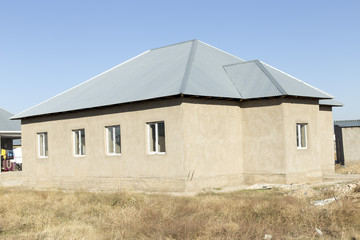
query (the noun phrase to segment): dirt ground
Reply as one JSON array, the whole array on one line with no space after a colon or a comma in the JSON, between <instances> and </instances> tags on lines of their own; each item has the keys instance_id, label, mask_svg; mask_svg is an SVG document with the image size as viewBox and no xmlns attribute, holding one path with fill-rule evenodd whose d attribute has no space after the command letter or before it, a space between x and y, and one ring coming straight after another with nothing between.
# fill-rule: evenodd
<instances>
[{"instance_id":1,"label":"dirt ground","mask_svg":"<svg viewBox=\"0 0 360 240\"><path fill-rule=\"evenodd\" d=\"M347 163L347 164L343 166L339 164L336 164L335 167L335 172L339 174L360 174L360 163Z\"/></svg>"}]
</instances>

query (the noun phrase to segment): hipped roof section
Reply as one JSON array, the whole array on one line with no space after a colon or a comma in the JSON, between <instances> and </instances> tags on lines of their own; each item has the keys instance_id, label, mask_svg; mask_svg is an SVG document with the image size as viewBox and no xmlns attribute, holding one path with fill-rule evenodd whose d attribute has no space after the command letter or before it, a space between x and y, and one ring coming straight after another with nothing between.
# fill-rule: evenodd
<instances>
[{"instance_id":1,"label":"hipped roof section","mask_svg":"<svg viewBox=\"0 0 360 240\"><path fill-rule=\"evenodd\" d=\"M20 121L11 121L10 118L11 116L12 118L13 114L1 108L0 109L0 132L20 132L21 130L21 125Z\"/></svg>"},{"instance_id":2,"label":"hipped roof section","mask_svg":"<svg viewBox=\"0 0 360 240\"><path fill-rule=\"evenodd\" d=\"M280 96L295 96L322 99L331 99L332 96L274 68L260 61L245 61L241 59L198 40L193 40L168 46L149 50L81 84L43 102L16 115L11 119L19 119L34 116L71 111L153 99L183 94L187 95L239 99L249 99Z\"/></svg>"}]
</instances>

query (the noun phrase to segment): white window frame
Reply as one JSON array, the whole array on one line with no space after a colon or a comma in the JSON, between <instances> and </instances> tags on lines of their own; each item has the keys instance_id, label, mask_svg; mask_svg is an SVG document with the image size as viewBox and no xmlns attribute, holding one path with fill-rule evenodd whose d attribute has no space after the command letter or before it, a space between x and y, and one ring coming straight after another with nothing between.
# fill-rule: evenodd
<instances>
[{"instance_id":1,"label":"white window frame","mask_svg":"<svg viewBox=\"0 0 360 240\"><path fill-rule=\"evenodd\" d=\"M48 149L48 136L47 132L41 132L37 134L38 136L38 154L39 158L48 158L48 153L46 154L45 150L47 146ZM46 143L44 140L42 146L41 145L41 138L45 139L44 138L45 134L47 136L46 139ZM40 154L42 153L41 149L43 149L43 151L44 155Z\"/></svg>"},{"instance_id":2,"label":"white window frame","mask_svg":"<svg viewBox=\"0 0 360 240\"><path fill-rule=\"evenodd\" d=\"M297 149L307 149L307 123L297 123L296 125L296 129L297 145ZM301 126L304 126L305 130L304 133L305 131L305 138L304 136L305 142L305 147L302 147L303 144L302 143Z\"/></svg>"},{"instance_id":3,"label":"white window frame","mask_svg":"<svg viewBox=\"0 0 360 240\"><path fill-rule=\"evenodd\" d=\"M104 127L106 128L106 136L107 148L106 153L107 151L107 155L121 155L121 129L120 125L111 125L113 126L108 126ZM113 141L113 147L112 145L113 153L110 153L109 150L109 136L110 128L112 128L113 137L114 136L116 140L115 131L115 127L119 127L120 131L120 137L119 135L120 141L120 152L118 153L115 152L116 147L115 147L116 145L116 141Z\"/></svg>"},{"instance_id":4,"label":"white window frame","mask_svg":"<svg viewBox=\"0 0 360 240\"><path fill-rule=\"evenodd\" d=\"M86 136L85 129L75 129L77 130L73 130L73 149L74 147L73 152L75 157L83 157L87 154L86 153L82 154L80 153L85 151L84 150L84 149L82 150L81 133L77 135L79 136L78 142L79 146L76 146L76 132L79 132L84 131L84 135L86 139ZM76 154L76 147L80 148L79 149L79 152L80 154ZM86 146L85 144L84 146ZM86 145L86 142L85 143Z\"/></svg>"},{"instance_id":5,"label":"white window frame","mask_svg":"<svg viewBox=\"0 0 360 240\"><path fill-rule=\"evenodd\" d=\"M165 130L165 125L164 121L160 121L156 122L151 122L147 123L148 139L148 153L152 155L159 154L164 154L166 153L166 149L165 152L161 152L159 151L159 147L158 140L159 142L158 135L159 137L158 128L158 124L160 123L164 123L164 132ZM151 125L155 125L155 151L152 151L151 146L151 140L150 135L151 137L151 131L150 127ZM166 144L165 145L166 147Z\"/></svg>"}]
</instances>

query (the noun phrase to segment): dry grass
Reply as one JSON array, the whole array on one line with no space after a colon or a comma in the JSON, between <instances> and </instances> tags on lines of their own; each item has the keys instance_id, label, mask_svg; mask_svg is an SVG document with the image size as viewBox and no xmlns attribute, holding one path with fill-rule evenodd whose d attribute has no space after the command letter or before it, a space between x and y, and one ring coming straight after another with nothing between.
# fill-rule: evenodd
<instances>
[{"instance_id":1,"label":"dry grass","mask_svg":"<svg viewBox=\"0 0 360 240\"><path fill-rule=\"evenodd\" d=\"M341 174L360 174L360 163L348 163L344 166L339 165L341 164L336 164L335 167L335 172Z\"/></svg>"},{"instance_id":2,"label":"dry grass","mask_svg":"<svg viewBox=\"0 0 360 240\"><path fill-rule=\"evenodd\" d=\"M0 239L174 239L262 239L265 234L271 234L274 239L312 239L317 238L315 228L320 229L325 235L319 239L360 239L360 206L358 197L343 198L323 207L313 206L310 201L319 199L299 198L287 195L282 190L248 190L230 193L214 194L201 194L194 197L181 197L125 193L89 193L85 192L65 193L58 191L36 191L0 188Z\"/></svg>"}]
</instances>

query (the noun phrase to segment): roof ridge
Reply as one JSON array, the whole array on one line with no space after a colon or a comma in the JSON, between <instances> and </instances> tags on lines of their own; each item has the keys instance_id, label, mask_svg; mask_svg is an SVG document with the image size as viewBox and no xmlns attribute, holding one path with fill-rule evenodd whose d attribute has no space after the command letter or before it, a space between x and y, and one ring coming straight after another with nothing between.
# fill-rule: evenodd
<instances>
[{"instance_id":1,"label":"roof ridge","mask_svg":"<svg viewBox=\"0 0 360 240\"><path fill-rule=\"evenodd\" d=\"M256 60L251 60L240 62L229 64L223 65L223 67L229 67L242 64L245 64L258 61L259 60L254 59Z\"/></svg>"},{"instance_id":2,"label":"roof ridge","mask_svg":"<svg viewBox=\"0 0 360 240\"><path fill-rule=\"evenodd\" d=\"M236 86L232 79L228 73L228 70L227 72L226 67L232 65L236 65L234 64L230 64L228 65L223 65L223 68L230 81L238 93L239 93L240 97L241 98L243 99L244 98L241 93L240 91ZM238 64L237 62L236 64Z\"/></svg>"},{"instance_id":3,"label":"roof ridge","mask_svg":"<svg viewBox=\"0 0 360 240\"><path fill-rule=\"evenodd\" d=\"M262 63L273 69L294 79L295 80L299 81L299 82L304 84L324 94L329 96L330 98L334 98L334 96L328 93L313 86L293 76L274 67L264 62L260 62Z\"/></svg>"},{"instance_id":4,"label":"roof ridge","mask_svg":"<svg viewBox=\"0 0 360 240\"><path fill-rule=\"evenodd\" d=\"M181 42L168 45L160 47L150 49L149 51L161 49L174 46L190 42L200 41L196 39L191 39L193 40L189 40Z\"/></svg>"},{"instance_id":5,"label":"roof ridge","mask_svg":"<svg viewBox=\"0 0 360 240\"><path fill-rule=\"evenodd\" d=\"M190 51L188 60L185 71L183 78L181 82L180 88L179 91L182 95L183 94L188 82L189 77L192 65L192 61L193 62L197 47L198 40L193 40L193 42Z\"/></svg>"},{"instance_id":6,"label":"roof ridge","mask_svg":"<svg viewBox=\"0 0 360 240\"><path fill-rule=\"evenodd\" d=\"M275 78L267 71L259 60L254 60L254 61L257 65L267 76L270 80L280 92L280 93L284 95L289 95L286 92Z\"/></svg>"},{"instance_id":7,"label":"roof ridge","mask_svg":"<svg viewBox=\"0 0 360 240\"><path fill-rule=\"evenodd\" d=\"M24 110L12 116L10 119L14 120L19 118L16 116L20 115L25 112L35 108L53 99L82 85L112 70L135 59L149 52L151 50L148 50L130 59L115 66L93 77L75 86L60 93L42 102Z\"/></svg>"},{"instance_id":8,"label":"roof ridge","mask_svg":"<svg viewBox=\"0 0 360 240\"><path fill-rule=\"evenodd\" d=\"M223 53L236 58L242 61L246 61L245 60L237 56L227 52L211 45L202 41L198 40L197 41L199 42L206 45L219 51Z\"/></svg>"}]
</instances>

